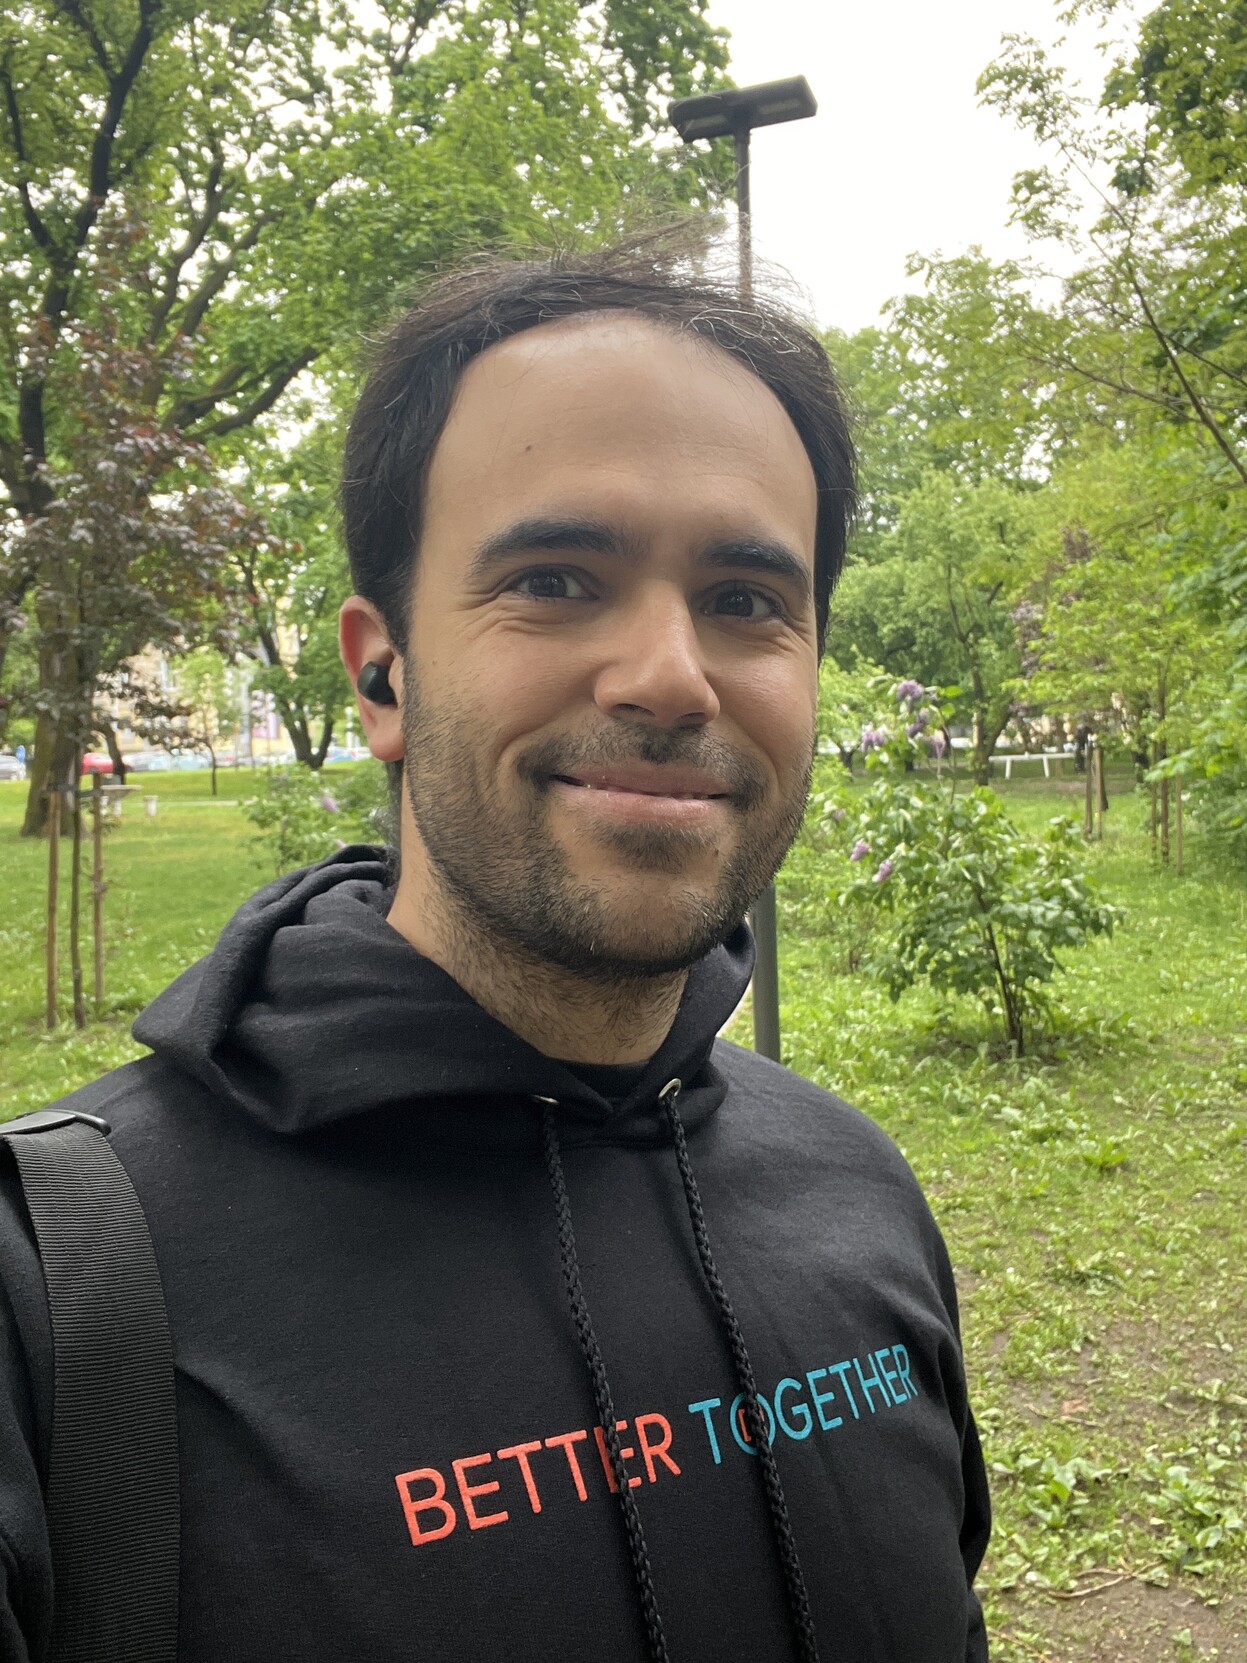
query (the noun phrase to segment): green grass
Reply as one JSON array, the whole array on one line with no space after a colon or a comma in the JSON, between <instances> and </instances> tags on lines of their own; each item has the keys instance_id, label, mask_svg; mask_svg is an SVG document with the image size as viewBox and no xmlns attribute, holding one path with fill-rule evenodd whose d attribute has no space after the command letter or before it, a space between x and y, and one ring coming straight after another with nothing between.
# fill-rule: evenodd
<instances>
[{"instance_id":1,"label":"green grass","mask_svg":"<svg viewBox=\"0 0 1247 1663\"><path fill-rule=\"evenodd\" d=\"M128 1035L133 1016L184 968L211 948L221 927L242 899L269 876L252 844L254 830L236 804L250 789L250 770L220 773L218 801L212 801L207 772L132 776L139 789L126 800L120 824L110 824L105 838L105 1017L81 1032L73 1028L70 999L68 923L68 842L64 842L61 873L60 990L61 1025L50 1034L45 1027L44 952L48 847L16 836L26 801L23 783L0 783L0 874L7 903L0 935L0 1119L40 1106L143 1051ZM83 876L83 954L88 1004L92 989L89 880ZM157 817L145 815L144 797L157 797Z\"/></svg>"},{"instance_id":2,"label":"green grass","mask_svg":"<svg viewBox=\"0 0 1247 1663\"><path fill-rule=\"evenodd\" d=\"M810 905L825 858L799 847L780 885L788 916L783 955L786 1061L862 1107L894 1136L915 1168L946 1233L961 1288L966 1350L997 1506L996 1533L984 1580L999 1661L1168 1658L1165 1601L1199 1595L1211 1646L1184 1655L1247 1659L1241 1600L1247 1581L1247 1304L1247 888L1192 844L1185 878L1152 869L1140 802L1129 795L1115 798L1089 862L1106 896L1127 909L1116 935L1070 956L1052 1032L1020 1063L1007 1057L996 1025L974 1007L913 989L894 1006L865 973L844 973L870 950L851 922ZM1153 1651L1139 1629L1124 1650L1099 1649L1088 1628L1099 1597L1069 1598L1123 1575L1159 1624ZM1008 791L1012 813L1035 830L1055 812L1082 813L1073 783L1066 787L1016 786ZM1170 1631L1179 1634L1191 1619L1175 1615Z\"/></svg>"},{"instance_id":3,"label":"green grass","mask_svg":"<svg viewBox=\"0 0 1247 1663\"><path fill-rule=\"evenodd\" d=\"M870 945L849 919L819 906L827 856L800 844L780 881L785 1050L793 1066L861 1106L895 1137L916 1169L945 1232L958 1273L968 1365L994 1487L997 1530L983 1580L998 1663L1148 1663L1176 1657L1246 1659L1247 1556L1244 1430L1247 1419L1247 884L1219 871L1192 832L1184 879L1152 869L1140 803L1117 796L1089 860L1106 896L1127 910L1117 934L1069 957L1054 1028L1020 1063L1008 1058L995 1025L977 1008L913 990L893 1006L863 968ZM204 774L146 777L107 841L108 1012L84 1032L43 1030L42 933L47 846L17 840L23 788L0 784L0 865L9 902L0 948L0 1114L38 1106L138 1052L127 1031L134 1013L211 943L236 904L269 876L234 799L246 794L247 776L224 774L215 806ZM1005 789L1012 813L1036 830L1054 812L1082 813L1075 782L1022 782ZM154 821L141 812L146 792L160 801Z\"/></svg>"}]
</instances>

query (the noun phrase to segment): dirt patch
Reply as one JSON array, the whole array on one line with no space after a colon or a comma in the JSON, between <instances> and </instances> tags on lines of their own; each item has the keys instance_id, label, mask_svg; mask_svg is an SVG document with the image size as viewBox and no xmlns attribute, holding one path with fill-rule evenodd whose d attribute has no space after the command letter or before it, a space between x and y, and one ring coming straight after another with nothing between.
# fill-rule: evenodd
<instances>
[{"instance_id":1,"label":"dirt patch","mask_svg":"<svg viewBox=\"0 0 1247 1663\"><path fill-rule=\"evenodd\" d=\"M1133 1579L1086 1598L1056 1601L1023 1595L998 1629L998 1638L1012 1638L1015 1655L1039 1663L1182 1663L1216 1659L1218 1663L1247 1663L1247 1600L1240 1596L1227 1597L1220 1605L1209 1605L1190 1587L1153 1588ZM1023 1643L1019 1637L1038 1627L1048 1636L1041 1647Z\"/></svg>"}]
</instances>

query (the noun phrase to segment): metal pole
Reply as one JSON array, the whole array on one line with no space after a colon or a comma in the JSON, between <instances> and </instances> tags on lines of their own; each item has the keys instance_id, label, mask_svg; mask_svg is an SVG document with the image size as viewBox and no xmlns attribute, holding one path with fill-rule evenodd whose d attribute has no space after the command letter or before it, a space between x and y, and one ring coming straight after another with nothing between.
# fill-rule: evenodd
<instances>
[{"instance_id":1,"label":"metal pole","mask_svg":"<svg viewBox=\"0 0 1247 1663\"><path fill-rule=\"evenodd\" d=\"M756 962L752 986L755 1051L776 1061L780 1061L780 1038L777 914L776 891L772 882L755 902L751 917L756 949ZM750 129L746 126L735 130L736 196L738 211L738 285L742 300L751 301L753 293L752 238L750 183Z\"/></svg>"},{"instance_id":2,"label":"metal pole","mask_svg":"<svg viewBox=\"0 0 1247 1663\"><path fill-rule=\"evenodd\" d=\"M747 126L737 129L734 135L736 168L735 190L738 209L738 265L740 293L745 300L752 300L753 290L752 241L750 182L750 130Z\"/></svg>"}]
</instances>

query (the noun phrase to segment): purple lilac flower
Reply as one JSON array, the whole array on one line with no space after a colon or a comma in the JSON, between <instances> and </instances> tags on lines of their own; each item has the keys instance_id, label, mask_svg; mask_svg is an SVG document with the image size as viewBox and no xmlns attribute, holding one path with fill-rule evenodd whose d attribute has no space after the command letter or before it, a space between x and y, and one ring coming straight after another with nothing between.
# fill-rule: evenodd
<instances>
[{"instance_id":1,"label":"purple lilac flower","mask_svg":"<svg viewBox=\"0 0 1247 1663\"><path fill-rule=\"evenodd\" d=\"M873 878L873 882L880 884L886 881L892 874L894 869L893 862L886 858L880 865Z\"/></svg>"},{"instance_id":2,"label":"purple lilac flower","mask_svg":"<svg viewBox=\"0 0 1247 1663\"><path fill-rule=\"evenodd\" d=\"M942 733L938 732L928 736L926 741L930 748L934 757L938 761L942 758L947 748L947 741Z\"/></svg>"},{"instance_id":3,"label":"purple lilac flower","mask_svg":"<svg viewBox=\"0 0 1247 1663\"><path fill-rule=\"evenodd\" d=\"M925 689L921 683L908 678L900 683L895 690L895 696L900 703L908 702L912 708L925 696Z\"/></svg>"},{"instance_id":4,"label":"purple lilac flower","mask_svg":"<svg viewBox=\"0 0 1247 1663\"><path fill-rule=\"evenodd\" d=\"M886 728L876 728L868 725L863 728L861 738L861 749L864 756L887 743L889 736Z\"/></svg>"},{"instance_id":5,"label":"purple lilac flower","mask_svg":"<svg viewBox=\"0 0 1247 1663\"><path fill-rule=\"evenodd\" d=\"M859 839L855 844L849 858L851 862L860 862L866 855L870 853L870 846L869 842L863 839Z\"/></svg>"},{"instance_id":6,"label":"purple lilac flower","mask_svg":"<svg viewBox=\"0 0 1247 1663\"><path fill-rule=\"evenodd\" d=\"M322 809L329 813L334 814L340 812L340 807L336 799L330 792L326 791L321 796L320 801Z\"/></svg>"},{"instance_id":7,"label":"purple lilac flower","mask_svg":"<svg viewBox=\"0 0 1247 1663\"><path fill-rule=\"evenodd\" d=\"M931 720L932 712L925 708L918 712L914 719L906 728L907 737L912 740L917 738L925 729Z\"/></svg>"}]
</instances>

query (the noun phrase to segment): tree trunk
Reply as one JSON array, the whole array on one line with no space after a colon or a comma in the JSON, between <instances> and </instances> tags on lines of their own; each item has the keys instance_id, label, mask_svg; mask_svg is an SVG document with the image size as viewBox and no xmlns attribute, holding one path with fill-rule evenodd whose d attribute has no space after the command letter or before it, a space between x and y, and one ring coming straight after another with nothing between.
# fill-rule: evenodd
<instances>
[{"instance_id":1,"label":"tree trunk","mask_svg":"<svg viewBox=\"0 0 1247 1663\"><path fill-rule=\"evenodd\" d=\"M125 783L128 770L118 744L115 730L111 723L103 723L100 730L103 736L112 764L112 772L121 784Z\"/></svg>"},{"instance_id":2,"label":"tree trunk","mask_svg":"<svg viewBox=\"0 0 1247 1663\"><path fill-rule=\"evenodd\" d=\"M315 754L314 768L319 769L324 763L332 741L334 723L332 715L325 717L319 745Z\"/></svg>"},{"instance_id":3,"label":"tree trunk","mask_svg":"<svg viewBox=\"0 0 1247 1663\"><path fill-rule=\"evenodd\" d=\"M77 754L72 735L64 730L66 724L57 723L47 712L41 712L37 719L25 814L20 833L24 837L40 837L47 830L49 802L46 793L55 787L64 787L70 779ZM61 830L63 836L70 831L62 815Z\"/></svg>"},{"instance_id":4,"label":"tree trunk","mask_svg":"<svg viewBox=\"0 0 1247 1663\"><path fill-rule=\"evenodd\" d=\"M1158 794L1155 782L1150 785L1150 831L1151 857L1154 863L1157 857L1158 811Z\"/></svg>"},{"instance_id":5,"label":"tree trunk","mask_svg":"<svg viewBox=\"0 0 1247 1663\"><path fill-rule=\"evenodd\" d=\"M297 712L280 699L276 699L278 713L290 737L297 762L315 771L319 764L314 758L310 732L307 721L302 712Z\"/></svg>"}]
</instances>

